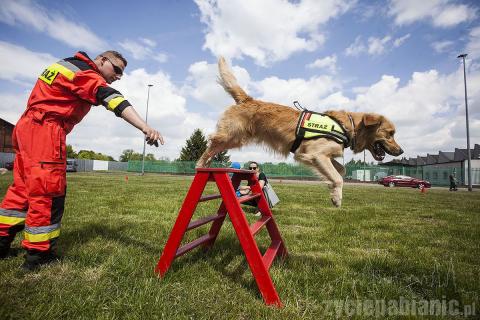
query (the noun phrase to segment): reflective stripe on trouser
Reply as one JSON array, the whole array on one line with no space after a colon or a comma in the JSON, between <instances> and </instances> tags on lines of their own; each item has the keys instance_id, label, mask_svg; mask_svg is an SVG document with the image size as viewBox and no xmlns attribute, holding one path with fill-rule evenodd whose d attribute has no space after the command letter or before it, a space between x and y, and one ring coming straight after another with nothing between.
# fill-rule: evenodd
<instances>
[{"instance_id":1,"label":"reflective stripe on trouser","mask_svg":"<svg viewBox=\"0 0 480 320\"><path fill-rule=\"evenodd\" d=\"M27 212L14 210L0 208L0 237L14 237L17 232L22 229L25 221L26 213Z\"/></svg>"},{"instance_id":2,"label":"reflective stripe on trouser","mask_svg":"<svg viewBox=\"0 0 480 320\"><path fill-rule=\"evenodd\" d=\"M43 242L52 239L57 238L60 234L60 223L47 226L35 227L25 227L24 234L24 238L30 242Z\"/></svg>"},{"instance_id":3,"label":"reflective stripe on trouser","mask_svg":"<svg viewBox=\"0 0 480 320\"><path fill-rule=\"evenodd\" d=\"M51 250L59 233L59 228L64 208L66 185L66 149L65 132L59 123L54 120L35 117L33 112L26 112L17 123L13 137L13 144L17 152L14 168L14 183L8 190L1 207L7 209L12 209L15 201L21 203L20 198L25 197L25 207L28 208L25 221L26 232L22 245L26 250L47 251ZM19 185L23 185L23 196L16 192Z\"/></svg>"}]
</instances>

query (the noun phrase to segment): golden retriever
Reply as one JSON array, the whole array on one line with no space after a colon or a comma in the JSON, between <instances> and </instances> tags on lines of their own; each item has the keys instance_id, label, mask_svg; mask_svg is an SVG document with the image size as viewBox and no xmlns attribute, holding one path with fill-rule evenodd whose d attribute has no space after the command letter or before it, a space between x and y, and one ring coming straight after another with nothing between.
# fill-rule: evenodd
<instances>
[{"instance_id":1,"label":"golden retriever","mask_svg":"<svg viewBox=\"0 0 480 320\"><path fill-rule=\"evenodd\" d=\"M250 143L264 144L275 152L287 156L296 137L296 128L301 112L293 108L273 103L256 100L251 97L239 86L235 77L222 56L218 63L220 76L218 81L235 101L236 105L230 106L223 114L217 124L216 132L210 135L208 147L197 163L197 167L207 167L217 153L229 149L241 147ZM376 160L382 161L386 152L391 155L398 156L404 152L394 139L395 129L394 124L383 116L373 113L365 113L341 111L328 111L324 113L337 121L345 128L350 139L354 141L353 148L354 154L368 149ZM344 145L328 138L304 139L294 154L294 159L312 168L328 181L331 192L331 200L336 207L341 206L343 181L342 177L345 173L344 167L333 158L343 156Z\"/></svg>"}]
</instances>

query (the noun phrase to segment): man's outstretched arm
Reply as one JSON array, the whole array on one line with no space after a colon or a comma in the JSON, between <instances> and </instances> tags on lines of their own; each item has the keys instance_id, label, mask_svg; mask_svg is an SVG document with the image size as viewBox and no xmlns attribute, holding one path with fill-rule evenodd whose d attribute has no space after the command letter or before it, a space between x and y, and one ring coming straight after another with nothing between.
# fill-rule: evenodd
<instances>
[{"instance_id":1,"label":"man's outstretched arm","mask_svg":"<svg viewBox=\"0 0 480 320\"><path fill-rule=\"evenodd\" d=\"M149 145L154 145L158 147L158 140L163 146L164 142L163 138L158 131L150 127L138 114L132 106L128 106L122 111L121 116L123 119L138 129L142 131L145 135L146 140Z\"/></svg>"}]
</instances>

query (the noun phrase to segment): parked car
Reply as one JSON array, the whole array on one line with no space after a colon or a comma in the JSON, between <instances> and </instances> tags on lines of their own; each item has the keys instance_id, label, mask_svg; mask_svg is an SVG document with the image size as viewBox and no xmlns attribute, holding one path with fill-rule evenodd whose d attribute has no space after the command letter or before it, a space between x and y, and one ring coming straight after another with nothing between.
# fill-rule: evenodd
<instances>
[{"instance_id":1,"label":"parked car","mask_svg":"<svg viewBox=\"0 0 480 320\"><path fill-rule=\"evenodd\" d=\"M380 179L378 183L383 185L386 187L396 187L394 186L402 187L425 188L430 188L432 184L428 181L420 179L402 175L397 175L395 176L391 175L393 176L388 176L381 179Z\"/></svg>"},{"instance_id":2,"label":"parked car","mask_svg":"<svg viewBox=\"0 0 480 320\"><path fill-rule=\"evenodd\" d=\"M12 169L13 171L14 166L14 162L7 162L6 161L5 166L6 169L11 171Z\"/></svg>"},{"instance_id":3,"label":"parked car","mask_svg":"<svg viewBox=\"0 0 480 320\"><path fill-rule=\"evenodd\" d=\"M69 172L77 172L77 165L78 167L76 160L67 160L66 163L66 171Z\"/></svg>"}]
</instances>

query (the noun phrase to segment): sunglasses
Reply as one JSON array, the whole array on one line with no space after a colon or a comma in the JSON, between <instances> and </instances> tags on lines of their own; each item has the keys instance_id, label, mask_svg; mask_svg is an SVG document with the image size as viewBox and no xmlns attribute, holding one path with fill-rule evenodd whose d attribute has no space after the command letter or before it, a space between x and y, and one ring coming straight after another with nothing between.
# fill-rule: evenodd
<instances>
[{"instance_id":1,"label":"sunglasses","mask_svg":"<svg viewBox=\"0 0 480 320\"><path fill-rule=\"evenodd\" d=\"M256 167L249 167L250 170L255 170L259 167L254 166Z\"/></svg>"},{"instance_id":2,"label":"sunglasses","mask_svg":"<svg viewBox=\"0 0 480 320\"><path fill-rule=\"evenodd\" d=\"M120 76L124 75L123 74L123 70L112 62L108 57L104 56L102 57L106 59L109 61L113 68L115 73Z\"/></svg>"}]
</instances>

